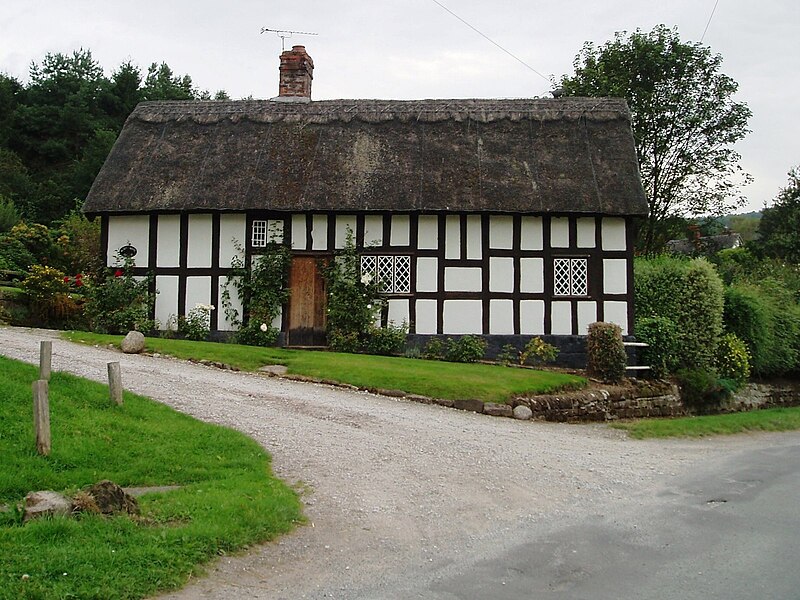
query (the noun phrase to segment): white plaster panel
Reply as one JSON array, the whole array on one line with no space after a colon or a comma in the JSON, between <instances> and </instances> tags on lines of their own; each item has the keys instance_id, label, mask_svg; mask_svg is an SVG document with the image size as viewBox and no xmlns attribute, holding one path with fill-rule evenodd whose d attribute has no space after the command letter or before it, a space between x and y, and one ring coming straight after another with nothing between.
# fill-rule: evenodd
<instances>
[{"instance_id":1,"label":"white plaster panel","mask_svg":"<svg viewBox=\"0 0 800 600\"><path fill-rule=\"evenodd\" d=\"M277 315L274 318L271 324L275 329L281 330L283 313L283 307L281 307L281 309Z\"/></svg>"},{"instance_id":2,"label":"white plaster panel","mask_svg":"<svg viewBox=\"0 0 800 600\"><path fill-rule=\"evenodd\" d=\"M184 312L185 315L198 304L211 304L211 277L207 276L186 277L186 302Z\"/></svg>"},{"instance_id":3,"label":"white plaster panel","mask_svg":"<svg viewBox=\"0 0 800 600\"><path fill-rule=\"evenodd\" d=\"M307 250L307 233L306 214L295 214L291 216L292 239L292 248L296 250Z\"/></svg>"},{"instance_id":4,"label":"white plaster panel","mask_svg":"<svg viewBox=\"0 0 800 600\"><path fill-rule=\"evenodd\" d=\"M520 303L520 334L525 335L540 335L544 334L544 301L540 300L522 300Z\"/></svg>"},{"instance_id":5,"label":"white plaster panel","mask_svg":"<svg viewBox=\"0 0 800 600\"><path fill-rule=\"evenodd\" d=\"M238 327L233 324L226 316L222 300L222 295L225 289L227 283L230 297L230 306L237 311L238 319L241 320L243 316L243 308L239 297L238 290L233 282L241 280L238 277L234 278L228 284L228 278L222 275L218 280L219 297L214 304L218 312L218 330L223 331L227 331L236 330Z\"/></svg>"},{"instance_id":6,"label":"white plaster panel","mask_svg":"<svg viewBox=\"0 0 800 600\"><path fill-rule=\"evenodd\" d=\"M496 299L490 301L490 310L489 333L498 335L514 333L513 314L513 300Z\"/></svg>"},{"instance_id":7,"label":"white plaster panel","mask_svg":"<svg viewBox=\"0 0 800 600\"><path fill-rule=\"evenodd\" d=\"M335 249L341 249L345 247L348 229L352 231L352 235L355 236L356 230L356 217L352 215L338 215L336 218Z\"/></svg>"},{"instance_id":8,"label":"white plaster panel","mask_svg":"<svg viewBox=\"0 0 800 600\"><path fill-rule=\"evenodd\" d=\"M246 216L243 214L224 214L220 216L220 238L219 265L222 269L231 267L232 259L237 256L241 259L244 259L243 253L236 250L237 245L243 249L245 244L246 236Z\"/></svg>"},{"instance_id":9,"label":"white plaster panel","mask_svg":"<svg viewBox=\"0 0 800 600\"><path fill-rule=\"evenodd\" d=\"M604 321L610 323L615 323L621 327L623 335L628 335L628 329L627 323L628 319L628 306L626 302L618 301L608 301L604 303Z\"/></svg>"},{"instance_id":10,"label":"white plaster panel","mask_svg":"<svg viewBox=\"0 0 800 600\"><path fill-rule=\"evenodd\" d=\"M596 220L592 217L583 217L576 220L577 228L577 247L582 248L591 248L595 247L596 239Z\"/></svg>"},{"instance_id":11,"label":"white plaster panel","mask_svg":"<svg viewBox=\"0 0 800 600\"><path fill-rule=\"evenodd\" d=\"M482 334L482 301L478 300L445 300L443 303L443 333L448 334Z\"/></svg>"},{"instance_id":12,"label":"white plaster panel","mask_svg":"<svg viewBox=\"0 0 800 600\"><path fill-rule=\"evenodd\" d=\"M365 247L382 245L383 241L383 215L367 215L365 218L364 245Z\"/></svg>"},{"instance_id":13,"label":"white plaster panel","mask_svg":"<svg viewBox=\"0 0 800 600\"><path fill-rule=\"evenodd\" d=\"M475 267L449 267L445 269L445 291L456 291L479 292L482 290L482 269Z\"/></svg>"},{"instance_id":14,"label":"white plaster panel","mask_svg":"<svg viewBox=\"0 0 800 600\"><path fill-rule=\"evenodd\" d=\"M421 215L418 219L418 249L438 249L438 216L434 215Z\"/></svg>"},{"instance_id":15,"label":"white plaster panel","mask_svg":"<svg viewBox=\"0 0 800 600\"><path fill-rule=\"evenodd\" d=\"M489 287L492 292L514 292L514 259L510 257L491 257L489 267L490 273Z\"/></svg>"},{"instance_id":16,"label":"white plaster panel","mask_svg":"<svg viewBox=\"0 0 800 600\"><path fill-rule=\"evenodd\" d=\"M190 268L206 268L211 267L212 256L211 252L212 234L212 216L209 214L193 214L188 216L188 233L187 266Z\"/></svg>"},{"instance_id":17,"label":"white plaster panel","mask_svg":"<svg viewBox=\"0 0 800 600\"><path fill-rule=\"evenodd\" d=\"M437 300L427 299L416 300L415 308L416 310L415 333L419 334L437 334L437 329L438 317Z\"/></svg>"},{"instance_id":18,"label":"white plaster panel","mask_svg":"<svg viewBox=\"0 0 800 600\"><path fill-rule=\"evenodd\" d=\"M569 247L570 242L569 227L569 217L553 217L551 220L551 247L558 248L564 248Z\"/></svg>"},{"instance_id":19,"label":"white plaster panel","mask_svg":"<svg viewBox=\"0 0 800 600\"><path fill-rule=\"evenodd\" d=\"M117 260L115 255L120 248L129 244L136 248L137 253L133 260L135 266L148 267L149 247L149 215L135 215L133 216L109 216L107 259L107 264L112 267L123 262Z\"/></svg>"},{"instance_id":20,"label":"white plaster panel","mask_svg":"<svg viewBox=\"0 0 800 600\"><path fill-rule=\"evenodd\" d=\"M328 250L328 219L327 215L318 215L313 215L312 222L312 250Z\"/></svg>"},{"instance_id":21,"label":"white plaster panel","mask_svg":"<svg viewBox=\"0 0 800 600\"><path fill-rule=\"evenodd\" d=\"M388 313L387 320L390 325L399 326L409 322L409 299L390 299L388 302Z\"/></svg>"},{"instance_id":22,"label":"white plaster panel","mask_svg":"<svg viewBox=\"0 0 800 600\"><path fill-rule=\"evenodd\" d=\"M160 215L158 219L157 242L157 266L162 267L178 267L180 264L180 215Z\"/></svg>"},{"instance_id":23,"label":"white plaster panel","mask_svg":"<svg viewBox=\"0 0 800 600\"><path fill-rule=\"evenodd\" d=\"M392 215L391 220L391 226L390 245L395 246L408 246L410 242L410 219L409 215Z\"/></svg>"},{"instance_id":24,"label":"white plaster panel","mask_svg":"<svg viewBox=\"0 0 800 600\"><path fill-rule=\"evenodd\" d=\"M179 280L178 276L157 276L155 282L158 293L155 298L155 317L159 324L159 329L164 330L175 330L177 326L178 304L178 290Z\"/></svg>"},{"instance_id":25,"label":"white plaster panel","mask_svg":"<svg viewBox=\"0 0 800 600\"><path fill-rule=\"evenodd\" d=\"M597 307L596 302L584 301L577 302L578 322L578 335L587 335L589 325L597 321Z\"/></svg>"},{"instance_id":26,"label":"white plaster panel","mask_svg":"<svg viewBox=\"0 0 800 600\"><path fill-rule=\"evenodd\" d=\"M489 227L489 244L491 249L512 249L513 245L513 218L510 216L504 216L494 215L490 216Z\"/></svg>"},{"instance_id":27,"label":"white plaster panel","mask_svg":"<svg viewBox=\"0 0 800 600\"><path fill-rule=\"evenodd\" d=\"M543 250L543 225L541 217L528 217L526 216L521 218L521 250Z\"/></svg>"},{"instance_id":28,"label":"white plaster panel","mask_svg":"<svg viewBox=\"0 0 800 600\"><path fill-rule=\"evenodd\" d=\"M542 258L520 258L520 291L523 293L543 293L544 289L544 264Z\"/></svg>"},{"instance_id":29,"label":"white plaster panel","mask_svg":"<svg viewBox=\"0 0 800 600\"><path fill-rule=\"evenodd\" d=\"M627 261L624 259L603 259L603 291L607 294L627 294Z\"/></svg>"},{"instance_id":30,"label":"white plaster panel","mask_svg":"<svg viewBox=\"0 0 800 600\"><path fill-rule=\"evenodd\" d=\"M421 292L434 292L438 291L438 259L434 257L417 257L416 291Z\"/></svg>"},{"instance_id":31,"label":"white plaster panel","mask_svg":"<svg viewBox=\"0 0 800 600\"><path fill-rule=\"evenodd\" d=\"M482 259L482 242L483 238L482 234L481 219L480 215L469 215L467 218L467 259Z\"/></svg>"},{"instance_id":32,"label":"white plaster panel","mask_svg":"<svg viewBox=\"0 0 800 600\"><path fill-rule=\"evenodd\" d=\"M572 335L572 303L563 301L551 302L551 335Z\"/></svg>"},{"instance_id":33,"label":"white plaster panel","mask_svg":"<svg viewBox=\"0 0 800 600\"><path fill-rule=\"evenodd\" d=\"M602 242L602 249L615 251L620 250L626 250L626 240L625 219L617 217L602 218L601 232Z\"/></svg>"},{"instance_id":34,"label":"white plaster panel","mask_svg":"<svg viewBox=\"0 0 800 600\"><path fill-rule=\"evenodd\" d=\"M461 238L460 217L456 215L450 215L446 217L445 234L445 258L450 259L461 259Z\"/></svg>"}]
</instances>

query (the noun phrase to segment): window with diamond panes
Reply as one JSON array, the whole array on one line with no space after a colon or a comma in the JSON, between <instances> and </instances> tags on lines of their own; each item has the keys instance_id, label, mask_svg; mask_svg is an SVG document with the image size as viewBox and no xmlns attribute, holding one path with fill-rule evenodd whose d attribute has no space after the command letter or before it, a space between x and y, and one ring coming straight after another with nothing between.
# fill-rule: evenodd
<instances>
[{"instance_id":1,"label":"window with diamond panes","mask_svg":"<svg viewBox=\"0 0 800 600\"><path fill-rule=\"evenodd\" d=\"M361 277L368 276L379 284L382 293L391 294L399 294L410 293L411 285L411 257L407 255L369 255L361 257Z\"/></svg>"},{"instance_id":2,"label":"window with diamond panes","mask_svg":"<svg viewBox=\"0 0 800 600\"><path fill-rule=\"evenodd\" d=\"M554 295L559 296L584 296L588 295L588 260L584 258L556 258L554 261Z\"/></svg>"},{"instance_id":3,"label":"window with diamond panes","mask_svg":"<svg viewBox=\"0 0 800 600\"><path fill-rule=\"evenodd\" d=\"M268 228L266 220L254 220L252 224L252 247L266 247L267 243L267 232Z\"/></svg>"}]
</instances>

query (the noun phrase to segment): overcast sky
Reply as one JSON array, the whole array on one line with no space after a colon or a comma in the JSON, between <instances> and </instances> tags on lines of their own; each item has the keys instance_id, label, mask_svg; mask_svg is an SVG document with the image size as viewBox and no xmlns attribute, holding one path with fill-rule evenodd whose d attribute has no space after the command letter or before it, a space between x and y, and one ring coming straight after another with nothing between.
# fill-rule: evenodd
<instances>
[{"instance_id":1,"label":"overcast sky","mask_svg":"<svg viewBox=\"0 0 800 600\"><path fill-rule=\"evenodd\" d=\"M356 98L416 99L431 98L514 98L546 95L551 88L548 78L572 72L572 61L585 41L604 43L617 31L650 30L658 23L677 27L683 41L700 41L716 0L606 0L602 2L510 0L438 0L444 5L544 76L537 75L445 11L433 0L307 0L278 2L273 0L144 0L120 2L113 0L3 0L0 6L0 71L26 81L31 61L40 62L47 52L69 53L81 47L89 49L108 74L128 59L145 69L152 62L167 62L176 74L190 74L198 89L225 90L234 98L276 96L281 40L273 33L260 34L261 27L319 33L288 38L285 45L304 44L315 63L313 99ZM719 0L703 41L724 58L722 71L741 84L736 98L751 107L750 134L738 147L745 168L755 179L745 190L749 203L741 210L757 210L773 200L779 189L786 185L788 168L800 164L800 129L796 115L800 93L800 3L796 0Z\"/></svg>"}]
</instances>

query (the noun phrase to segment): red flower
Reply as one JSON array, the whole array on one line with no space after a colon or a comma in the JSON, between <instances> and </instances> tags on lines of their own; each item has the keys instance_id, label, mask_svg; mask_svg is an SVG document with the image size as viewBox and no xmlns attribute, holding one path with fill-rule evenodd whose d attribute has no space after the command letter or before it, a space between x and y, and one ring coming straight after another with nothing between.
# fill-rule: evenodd
<instances>
[{"instance_id":1,"label":"red flower","mask_svg":"<svg viewBox=\"0 0 800 600\"><path fill-rule=\"evenodd\" d=\"M82 279L82 275L83 274L79 273L78 274L77 273L75 277L77 281Z\"/></svg>"},{"instance_id":2,"label":"red flower","mask_svg":"<svg viewBox=\"0 0 800 600\"><path fill-rule=\"evenodd\" d=\"M69 276L65 276L63 279L64 282L68 284L70 282L70 278Z\"/></svg>"},{"instance_id":3,"label":"red flower","mask_svg":"<svg viewBox=\"0 0 800 600\"><path fill-rule=\"evenodd\" d=\"M83 279L76 278L75 282L75 286L77 287L81 287L83 285L82 280Z\"/></svg>"},{"instance_id":4,"label":"red flower","mask_svg":"<svg viewBox=\"0 0 800 600\"><path fill-rule=\"evenodd\" d=\"M121 269L117 269L114 274L115 277L119 277L123 275L124 274L122 270Z\"/></svg>"}]
</instances>

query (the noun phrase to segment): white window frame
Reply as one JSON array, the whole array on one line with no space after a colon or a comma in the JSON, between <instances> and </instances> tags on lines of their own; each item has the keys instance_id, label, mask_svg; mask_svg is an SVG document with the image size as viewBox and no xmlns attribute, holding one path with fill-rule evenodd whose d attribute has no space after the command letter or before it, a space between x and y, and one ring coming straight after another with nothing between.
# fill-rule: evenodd
<instances>
[{"instance_id":1,"label":"white window frame","mask_svg":"<svg viewBox=\"0 0 800 600\"><path fill-rule=\"evenodd\" d=\"M553 259L553 297L589 297L588 258L584 257L557 257Z\"/></svg>"},{"instance_id":2,"label":"white window frame","mask_svg":"<svg viewBox=\"0 0 800 600\"><path fill-rule=\"evenodd\" d=\"M390 255L386 254L376 255L370 254L361 256L360 263L361 278L369 277L371 282L377 280L380 286L381 295L406 295L411 293L411 256L407 254Z\"/></svg>"},{"instance_id":3,"label":"white window frame","mask_svg":"<svg viewBox=\"0 0 800 600\"><path fill-rule=\"evenodd\" d=\"M251 228L251 243L252 247L257 247L259 248L267 246L268 238L268 220L258 219L260 220L253 220Z\"/></svg>"}]
</instances>

